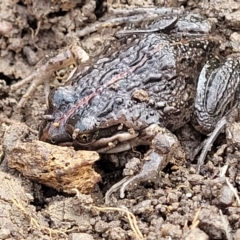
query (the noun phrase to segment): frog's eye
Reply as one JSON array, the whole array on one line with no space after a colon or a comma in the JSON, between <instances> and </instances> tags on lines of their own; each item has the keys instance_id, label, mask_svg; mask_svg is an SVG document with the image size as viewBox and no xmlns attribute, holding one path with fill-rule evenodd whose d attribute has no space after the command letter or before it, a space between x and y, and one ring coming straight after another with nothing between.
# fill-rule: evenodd
<instances>
[{"instance_id":1,"label":"frog's eye","mask_svg":"<svg viewBox=\"0 0 240 240\"><path fill-rule=\"evenodd\" d=\"M77 137L77 141L81 143L87 143L91 142L93 138L93 134L91 133L86 133L82 134L79 134Z\"/></svg>"},{"instance_id":2,"label":"frog's eye","mask_svg":"<svg viewBox=\"0 0 240 240\"><path fill-rule=\"evenodd\" d=\"M52 144L56 144L56 140L53 136L50 140L50 141Z\"/></svg>"}]
</instances>

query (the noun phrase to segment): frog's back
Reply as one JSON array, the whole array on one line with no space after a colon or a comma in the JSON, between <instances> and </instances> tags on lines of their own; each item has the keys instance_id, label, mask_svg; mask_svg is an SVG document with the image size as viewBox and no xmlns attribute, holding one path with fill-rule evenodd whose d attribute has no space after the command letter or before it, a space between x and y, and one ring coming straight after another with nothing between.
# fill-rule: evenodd
<instances>
[{"instance_id":1,"label":"frog's back","mask_svg":"<svg viewBox=\"0 0 240 240\"><path fill-rule=\"evenodd\" d=\"M101 124L109 121L110 126L119 122L119 118L126 125L135 129L144 127L150 124L155 123L168 127L172 131L182 126L189 120L193 109L197 80L201 69L206 61L209 54L213 49L217 43L214 39L202 38L194 40L177 38L162 34L150 34L142 37L138 39L123 51L116 52L108 58L102 59L73 81L72 85L65 88L69 95L68 100L63 102L58 98L57 102L62 113L67 114L69 118L67 121L81 129L82 131L96 127L101 127ZM85 125L83 120L91 119ZM64 108L59 106L65 104ZM62 91L61 88L55 91Z\"/></svg>"}]
</instances>

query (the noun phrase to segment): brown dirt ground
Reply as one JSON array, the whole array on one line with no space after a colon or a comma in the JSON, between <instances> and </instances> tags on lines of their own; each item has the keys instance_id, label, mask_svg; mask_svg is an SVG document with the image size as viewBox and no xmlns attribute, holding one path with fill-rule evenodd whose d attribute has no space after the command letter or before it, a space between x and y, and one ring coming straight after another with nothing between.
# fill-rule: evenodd
<instances>
[{"instance_id":1,"label":"brown dirt ground","mask_svg":"<svg viewBox=\"0 0 240 240\"><path fill-rule=\"evenodd\" d=\"M55 190L28 179L16 170L9 168L7 160L2 149L2 161L0 167L1 186L0 191L0 239L110 239L146 239L150 240L161 239L240 239L240 212L239 201L234 192L238 192L240 187L239 150L239 125L235 123L229 123L227 133L220 136L199 174L195 172L196 162L187 161L181 164L172 164L163 171L160 183L142 183L132 187L134 191L127 191L126 197L121 200L115 192L110 206L104 205L104 193L112 184L108 177L103 178L102 183L96 186L88 196L83 194L69 195ZM240 17L240 2L231 0L189 1L124 1L40 0L0 0L0 117L1 126L0 130L1 140L9 125L14 125L21 121L37 131L40 122L39 117L44 114L46 107L43 86L39 87L37 92L27 102L24 108L18 109L16 105L26 90L27 86L15 91L10 91L10 85L30 74L40 59L68 45L75 37L80 35L80 30L102 18L108 19L111 14L106 12L110 7L115 8L184 5L187 9L203 13L213 21L217 23L216 31L226 40L230 39L234 49L238 49L239 43ZM81 46L93 57L100 53L108 41L112 39L112 28L104 28L80 37ZM187 153L199 143L187 127L177 133ZM36 134L32 133L28 138L37 139ZM226 43L221 47L226 50ZM12 137L12 141L18 140ZM124 158L124 154L118 158Z\"/></svg>"}]
</instances>

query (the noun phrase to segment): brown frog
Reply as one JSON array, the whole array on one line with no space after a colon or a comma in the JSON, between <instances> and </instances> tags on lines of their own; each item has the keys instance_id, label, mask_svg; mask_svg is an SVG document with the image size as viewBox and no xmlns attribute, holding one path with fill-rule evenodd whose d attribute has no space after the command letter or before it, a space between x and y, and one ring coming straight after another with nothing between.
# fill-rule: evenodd
<instances>
[{"instance_id":1,"label":"brown frog","mask_svg":"<svg viewBox=\"0 0 240 240\"><path fill-rule=\"evenodd\" d=\"M47 120L43 121L40 132L40 139L54 144L72 146L77 149L84 149L95 150L100 153L111 154L126 151L140 145L149 145L149 150L145 155L143 168L137 175L127 177L113 187L108 194L121 187L121 198L127 186L132 182L153 179L166 165L171 157L180 146L178 141L172 132L181 127L192 119L196 129L206 134L212 131L218 121L234 103L239 83L238 70L239 61L234 58L228 58L222 64L219 60L208 61L211 55L219 44L218 40L209 36L181 36L177 34L154 33L139 35L133 42L109 56L101 59L73 79L71 84L53 90L49 96L49 105L46 115Z\"/></svg>"}]
</instances>

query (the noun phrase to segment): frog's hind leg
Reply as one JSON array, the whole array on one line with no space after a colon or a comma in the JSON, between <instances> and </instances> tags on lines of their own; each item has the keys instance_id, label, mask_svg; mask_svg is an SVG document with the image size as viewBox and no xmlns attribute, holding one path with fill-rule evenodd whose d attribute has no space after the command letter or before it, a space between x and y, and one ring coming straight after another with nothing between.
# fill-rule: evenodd
<instances>
[{"instance_id":1,"label":"frog's hind leg","mask_svg":"<svg viewBox=\"0 0 240 240\"><path fill-rule=\"evenodd\" d=\"M232 55L223 62L221 62L217 59L211 59L204 67L200 74L198 83L194 113L191 121L196 130L204 134L209 136L194 153L192 158L194 159L197 154L202 150L198 160L197 172L199 173L200 169L203 164L207 154L214 142L226 125L230 116L230 119L236 108L239 112L240 86L240 79L239 75L240 61L240 55Z\"/></svg>"}]
</instances>

